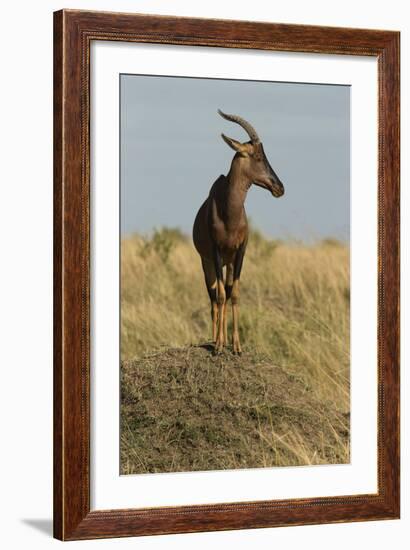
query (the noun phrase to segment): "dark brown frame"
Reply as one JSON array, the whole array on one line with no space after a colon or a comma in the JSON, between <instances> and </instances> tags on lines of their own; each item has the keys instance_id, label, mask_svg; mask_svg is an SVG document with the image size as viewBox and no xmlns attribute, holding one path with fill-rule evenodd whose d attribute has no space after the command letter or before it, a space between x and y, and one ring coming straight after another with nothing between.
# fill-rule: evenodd
<instances>
[{"instance_id":1,"label":"dark brown frame","mask_svg":"<svg viewBox=\"0 0 410 550\"><path fill-rule=\"evenodd\" d=\"M54 356L54 537L66 540L265 527L399 518L400 505L399 444L399 50L400 36L398 32L219 20L65 10L54 13ZM378 223L378 255L379 261L378 301L378 494L318 498L140 509L91 511L89 495L90 354L89 229L90 225L89 132L89 102L90 44L92 40L126 41L184 45L375 56L378 61L379 112Z\"/></svg>"}]
</instances>

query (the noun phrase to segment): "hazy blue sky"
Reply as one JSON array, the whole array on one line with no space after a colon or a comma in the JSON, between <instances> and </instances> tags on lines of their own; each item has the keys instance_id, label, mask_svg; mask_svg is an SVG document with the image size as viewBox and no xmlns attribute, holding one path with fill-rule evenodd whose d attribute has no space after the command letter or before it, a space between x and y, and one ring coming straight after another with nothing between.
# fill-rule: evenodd
<instances>
[{"instance_id":1,"label":"hazy blue sky","mask_svg":"<svg viewBox=\"0 0 410 550\"><path fill-rule=\"evenodd\" d=\"M256 185L250 188L246 203L247 213L253 224L271 237L301 239L306 240L328 237L349 240L350 182L350 87L343 86L131 75L121 75L121 234L136 232L149 233L154 227L177 226L190 234L197 210L205 199L212 184L220 174L227 174L234 152L222 141L221 132L242 142L250 139L241 127L223 119L217 113L218 108L228 113L237 114L248 120L258 132L271 165L285 185L285 195L278 200Z\"/></svg>"}]
</instances>

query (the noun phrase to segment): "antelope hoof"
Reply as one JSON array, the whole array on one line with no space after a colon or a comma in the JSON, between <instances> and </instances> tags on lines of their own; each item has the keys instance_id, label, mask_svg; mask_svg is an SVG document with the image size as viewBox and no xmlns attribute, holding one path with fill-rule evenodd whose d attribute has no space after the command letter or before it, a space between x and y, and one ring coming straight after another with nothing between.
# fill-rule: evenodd
<instances>
[{"instance_id":1,"label":"antelope hoof","mask_svg":"<svg viewBox=\"0 0 410 550\"><path fill-rule=\"evenodd\" d=\"M235 338L232 343L233 353L235 355L242 355L242 351L240 343L238 338Z\"/></svg>"},{"instance_id":2,"label":"antelope hoof","mask_svg":"<svg viewBox=\"0 0 410 550\"><path fill-rule=\"evenodd\" d=\"M214 355L216 355L222 353L224 345L224 344L223 340L217 340L215 343L214 351Z\"/></svg>"}]
</instances>

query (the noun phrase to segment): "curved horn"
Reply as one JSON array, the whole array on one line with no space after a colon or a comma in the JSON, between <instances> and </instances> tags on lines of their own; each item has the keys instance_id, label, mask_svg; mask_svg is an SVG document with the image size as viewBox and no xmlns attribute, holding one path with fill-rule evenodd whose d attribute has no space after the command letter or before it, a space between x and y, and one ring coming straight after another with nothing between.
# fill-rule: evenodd
<instances>
[{"instance_id":1,"label":"curved horn","mask_svg":"<svg viewBox=\"0 0 410 550\"><path fill-rule=\"evenodd\" d=\"M248 122L241 117L236 115L227 114L223 113L219 108L218 113L225 119L239 124L246 131L253 142L259 142L260 140L258 135L256 131L249 122Z\"/></svg>"}]
</instances>

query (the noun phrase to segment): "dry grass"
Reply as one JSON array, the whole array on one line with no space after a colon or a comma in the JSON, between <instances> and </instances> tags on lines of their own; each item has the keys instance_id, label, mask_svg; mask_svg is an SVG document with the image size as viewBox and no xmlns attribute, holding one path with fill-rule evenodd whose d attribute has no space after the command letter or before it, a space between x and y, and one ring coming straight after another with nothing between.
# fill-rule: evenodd
<instances>
[{"instance_id":1,"label":"dry grass","mask_svg":"<svg viewBox=\"0 0 410 550\"><path fill-rule=\"evenodd\" d=\"M161 230L149 238L134 236L122 241L121 282L122 434L121 451L123 473L212 469L322 463L349 462L349 249L336 241L330 240L311 246L267 240L255 231L251 235L241 279L241 339L245 353L242 358L233 358L228 352L217 359L197 344L207 341L210 335L210 310L199 259L190 241L176 230Z\"/></svg>"}]
</instances>

